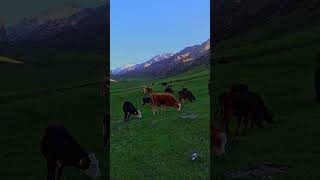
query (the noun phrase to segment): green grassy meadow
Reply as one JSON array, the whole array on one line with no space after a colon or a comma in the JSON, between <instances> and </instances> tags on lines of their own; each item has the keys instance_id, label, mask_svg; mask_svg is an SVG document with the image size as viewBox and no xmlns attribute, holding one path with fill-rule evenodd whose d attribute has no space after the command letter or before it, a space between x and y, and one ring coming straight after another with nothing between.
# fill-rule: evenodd
<instances>
[{"instance_id":1,"label":"green grassy meadow","mask_svg":"<svg viewBox=\"0 0 320 180\"><path fill-rule=\"evenodd\" d=\"M0 173L1 179L19 179L30 180L45 179L47 173L46 162L40 151L40 141L45 128L48 124L57 122L65 125L65 126L88 153L95 153L100 163L100 169L103 176L98 179L106 179L107 175L107 155L103 148L102 135L102 120L107 110L105 97L100 97L100 90L98 85L95 85L58 92L53 89L64 87L69 87L77 84L81 84L100 80L103 74L103 68L106 62L104 60L103 55L86 53L77 55L75 54L71 55L60 53L59 58L51 55L44 59L37 57L33 59L26 59L18 58L25 64L0 63L0 75L1 88L0 103L0 118L1 122L0 131L0 140L1 148L0 153L1 169ZM88 179L85 174L78 169L68 167L64 169L63 179L75 180ZM35 96L24 98L26 93L33 93ZM90 66L94 64L100 66L94 69ZM39 90L47 90L48 92L44 94ZM55 57L57 61L54 62Z\"/></svg>"},{"instance_id":2,"label":"green grassy meadow","mask_svg":"<svg viewBox=\"0 0 320 180\"><path fill-rule=\"evenodd\" d=\"M209 179L210 165L209 148L210 144L209 139L209 115L210 101L208 91L209 67L199 67L185 73L164 79L152 80L148 79L144 80L140 78L127 80L123 79L116 83L111 84L110 100L111 108L111 144L110 155L111 179L190 179ZM177 93L183 86L193 91L197 102L182 104L182 111L178 112L173 108L168 108L167 112L162 113L160 107L157 114L154 118L149 104L141 108L142 97L148 96L142 93L141 85L156 83L152 88L157 92L164 92L164 88L159 83L173 80L172 87L174 91L174 96L178 98ZM132 102L136 108L140 109L142 114L142 119L138 119L131 115L129 122L124 122L124 115L122 109L123 102L127 100ZM180 116L195 114L199 116L194 119L185 119ZM199 158L193 162L191 158L193 152L197 152Z\"/></svg>"},{"instance_id":3,"label":"green grassy meadow","mask_svg":"<svg viewBox=\"0 0 320 180\"><path fill-rule=\"evenodd\" d=\"M217 57L226 56L233 56L240 61L227 64L216 64L214 71L215 76L214 79L216 90L216 94L227 91L232 82L241 82L247 84L251 90L259 93L263 98L268 107L274 112L276 124L268 125L263 129L249 129L247 134L239 139L239 142L234 144L227 143L226 148L227 154L222 157L214 157L211 169L213 172L213 179L222 179L223 173L228 171L241 170L248 168L263 162L273 162L285 164L292 166L287 175L281 175L275 176L271 179L278 180L287 180L302 179L315 180L320 179L320 174L318 170L318 163L320 160L320 141L316 138L320 136L318 128L320 125L320 104L314 101L315 96L313 82L313 76L315 64L314 60L316 53L319 52L320 25L309 26L302 21L292 22L292 19L279 18L272 23L250 30L249 32L217 44L214 48Z\"/></svg>"}]
</instances>

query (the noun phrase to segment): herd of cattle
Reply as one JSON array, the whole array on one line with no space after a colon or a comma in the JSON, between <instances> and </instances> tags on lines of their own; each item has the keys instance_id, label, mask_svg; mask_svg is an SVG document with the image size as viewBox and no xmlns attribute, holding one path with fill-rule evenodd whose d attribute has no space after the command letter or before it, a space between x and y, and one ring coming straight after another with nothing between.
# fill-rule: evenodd
<instances>
[{"instance_id":1,"label":"herd of cattle","mask_svg":"<svg viewBox=\"0 0 320 180\"><path fill-rule=\"evenodd\" d=\"M251 128L255 125L261 128L264 127L265 122L268 123L273 123L273 114L266 106L261 96L249 90L247 85L237 83L232 85L229 91L221 94L217 97L218 103L218 107L215 113L215 120L217 114L220 114L220 119L222 127L219 130L212 121L210 129L212 145L214 152L218 155L225 153L225 147L227 140L227 135L229 132L229 123L233 116L237 119L236 135L240 135L240 128L243 121L244 123L243 133L246 132L249 121L251 122ZM48 172L47 176L47 180L53 180L57 179L60 180L64 166L72 166L84 170L85 174L92 178L95 178L100 175L99 164L95 157L95 155L86 153L76 140L74 139L63 125L49 125L45 130L44 136L41 141L41 151L47 162L47 168ZM196 100L192 92L186 88L183 88L177 92L179 100L174 97L174 92L172 88L171 82L162 83L165 88L163 93L157 93L150 87L142 87L142 93L150 95L142 98L142 108L147 104L150 104L154 116L155 115L157 107L162 106L162 111L165 111L168 106L173 107L180 111L182 107L182 102L192 102ZM142 118L142 113L131 102L125 101L123 105L124 119L125 122L129 120L130 115L134 115L138 118ZM110 138L110 121L109 114L106 114L103 119L103 143L106 150L108 149ZM209 93L212 93L212 87L209 82Z\"/></svg>"},{"instance_id":2,"label":"herd of cattle","mask_svg":"<svg viewBox=\"0 0 320 180\"><path fill-rule=\"evenodd\" d=\"M252 129L255 125L263 129L265 123L274 123L273 119L274 115L266 106L261 96L256 93L249 90L247 85L238 83L233 83L229 91L221 94L217 97L218 103L217 109L215 113L215 120L218 113L220 115L220 119L222 127L221 130L217 128L214 123L211 123L211 139L215 153L218 155L225 153L225 147L227 140L227 135L229 132L229 123L233 116L235 117L237 122L236 131L236 136L240 135L240 128L243 121L244 126L243 130L243 134L247 133L246 132L249 121Z\"/></svg>"},{"instance_id":3,"label":"herd of cattle","mask_svg":"<svg viewBox=\"0 0 320 180\"><path fill-rule=\"evenodd\" d=\"M173 107L180 111L182 106L181 102L191 102L195 101L195 97L191 91L186 88L182 88L182 90L178 91L178 94L179 100L178 100L173 96L174 92L172 88L171 82L165 82L160 84L162 84L165 88L163 93L155 93L153 89L151 87L143 86L141 91L145 94L146 94L150 95L142 98L142 106L143 108L146 104L150 104L154 116L156 114L156 110L158 106L162 106L162 111L165 111L167 107ZM124 119L125 122L129 120L130 115L133 115L140 119L142 116L141 111L134 106L132 102L128 101L125 101L123 105Z\"/></svg>"}]
</instances>

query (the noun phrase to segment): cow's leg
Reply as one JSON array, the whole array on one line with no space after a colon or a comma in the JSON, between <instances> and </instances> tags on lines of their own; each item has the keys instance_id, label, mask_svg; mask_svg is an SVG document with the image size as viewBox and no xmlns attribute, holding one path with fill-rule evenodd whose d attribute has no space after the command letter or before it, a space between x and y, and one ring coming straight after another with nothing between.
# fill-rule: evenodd
<instances>
[{"instance_id":1,"label":"cow's leg","mask_svg":"<svg viewBox=\"0 0 320 180\"><path fill-rule=\"evenodd\" d=\"M155 115L155 109L156 111L155 107L156 109L155 105L152 105L152 110L154 117Z\"/></svg>"},{"instance_id":2,"label":"cow's leg","mask_svg":"<svg viewBox=\"0 0 320 180\"><path fill-rule=\"evenodd\" d=\"M48 172L47 176L47 180L55 180L56 166L56 162L54 161L47 161L47 172L48 170L47 174Z\"/></svg>"},{"instance_id":3,"label":"cow's leg","mask_svg":"<svg viewBox=\"0 0 320 180\"><path fill-rule=\"evenodd\" d=\"M130 114L129 112L125 112L125 115L124 122L128 121Z\"/></svg>"},{"instance_id":4,"label":"cow's leg","mask_svg":"<svg viewBox=\"0 0 320 180\"><path fill-rule=\"evenodd\" d=\"M57 179L58 180L60 180L62 175L63 170L63 166L59 167L58 166Z\"/></svg>"},{"instance_id":5,"label":"cow's leg","mask_svg":"<svg viewBox=\"0 0 320 180\"><path fill-rule=\"evenodd\" d=\"M128 121L130 117L130 113L128 111L127 113L127 117L126 121Z\"/></svg>"}]
</instances>

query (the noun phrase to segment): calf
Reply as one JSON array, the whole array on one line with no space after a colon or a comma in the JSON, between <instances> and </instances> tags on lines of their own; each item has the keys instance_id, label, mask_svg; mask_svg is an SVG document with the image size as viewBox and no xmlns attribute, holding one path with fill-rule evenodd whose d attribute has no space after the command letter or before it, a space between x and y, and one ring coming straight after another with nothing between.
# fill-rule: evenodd
<instances>
[{"instance_id":1,"label":"calf","mask_svg":"<svg viewBox=\"0 0 320 180\"><path fill-rule=\"evenodd\" d=\"M123 105L123 110L125 115L124 120L125 122L128 121L131 114L135 115L137 118L141 119L142 117L140 110L138 110L134 107L132 103L128 101L125 101Z\"/></svg>"},{"instance_id":2,"label":"calf","mask_svg":"<svg viewBox=\"0 0 320 180\"><path fill-rule=\"evenodd\" d=\"M100 173L98 164L93 154L87 154L77 142L62 125L49 125L45 130L45 132L41 142L41 152L45 158L47 162L47 168L48 172L47 176L47 180L55 180L57 175L57 180L61 179L63 168L66 166L72 166L84 170L87 175L91 178L96 178ZM59 171L56 173L56 169Z\"/></svg>"},{"instance_id":3,"label":"calf","mask_svg":"<svg viewBox=\"0 0 320 180\"><path fill-rule=\"evenodd\" d=\"M216 128L215 126L211 124L210 127L210 137L213 149L216 155L221 155L225 153L225 146L227 142L227 138L225 132L221 130Z\"/></svg>"},{"instance_id":4,"label":"calf","mask_svg":"<svg viewBox=\"0 0 320 180\"><path fill-rule=\"evenodd\" d=\"M149 105L151 102L151 98L149 97L143 97L142 102L142 107L144 107L144 105L148 103Z\"/></svg>"},{"instance_id":5,"label":"calf","mask_svg":"<svg viewBox=\"0 0 320 180\"><path fill-rule=\"evenodd\" d=\"M163 82L162 84L161 82L161 85L166 86L169 84L167 82Z\"/></svg>"},{"instance_id":6,"label":"calf","mask_svg":"<svg viewBox=\"0 0 320 180\"><path fill-rule=\"evenodd\" d=\"M165 93L154 93L152 94L151 95L151 102L153 114L155 115L155 111L157 106L162 106L163 112L167 106L171 106L176 108L179 112L181 109L181 103L174 98L171 94Z\"/></svg>"}]
</instances>

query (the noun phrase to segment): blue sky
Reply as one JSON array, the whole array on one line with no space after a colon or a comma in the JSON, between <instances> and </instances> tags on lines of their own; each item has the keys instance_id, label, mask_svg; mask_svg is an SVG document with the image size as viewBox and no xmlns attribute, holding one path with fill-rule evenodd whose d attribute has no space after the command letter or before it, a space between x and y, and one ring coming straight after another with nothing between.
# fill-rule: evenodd
<instances>
[{"instance_id":1,"label":"blue sky","mask_svg":"<svg viewBox=\"0 0 320 180\"><path fill-rule=\"evenodd\" d=\"M168 52L177 52L187 46L201 43L210 37L210 0L125 0L110 0L111 17L110 28L111 45L110 64L112 69L125 64L134 64L143 62L156 55Z\"/></svg>"}]
</instances>

